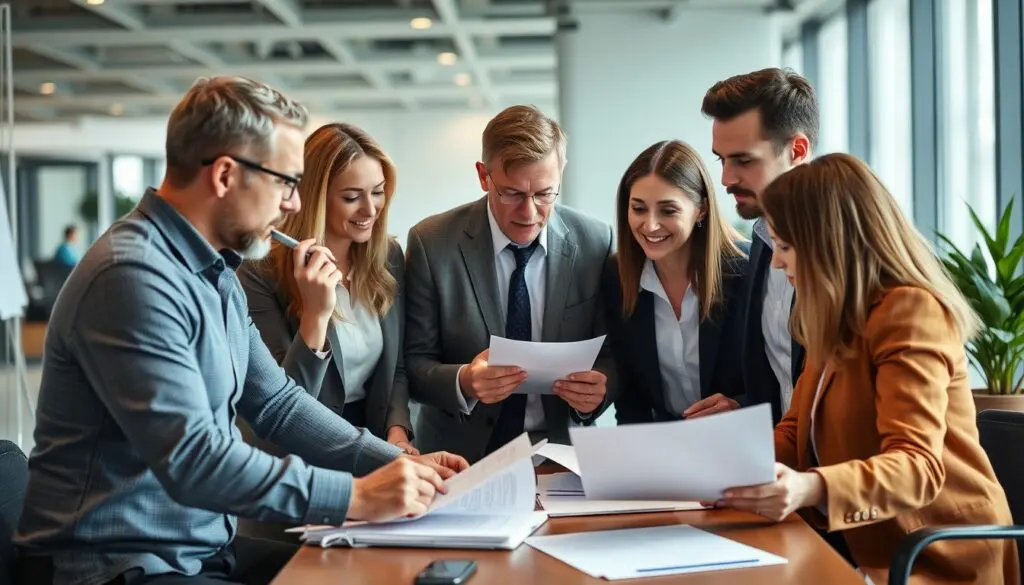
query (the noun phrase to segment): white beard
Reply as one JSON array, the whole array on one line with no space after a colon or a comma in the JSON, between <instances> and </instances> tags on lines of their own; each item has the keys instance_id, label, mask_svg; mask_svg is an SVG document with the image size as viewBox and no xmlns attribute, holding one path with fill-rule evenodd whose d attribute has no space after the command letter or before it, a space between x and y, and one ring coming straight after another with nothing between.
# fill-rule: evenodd
<instances>
[{"instance_id":1,"label":"white beard","mask_svg":"<svg viewBox=\"0 0 1024 585\"><path fill-rule=\"evenodd\" d=\"M256 236L245 245L243 249L237 251L244 260L260 260L266 257L269 253L271 249L271 245L269 240Z\"/></svg>"}]
</instances>

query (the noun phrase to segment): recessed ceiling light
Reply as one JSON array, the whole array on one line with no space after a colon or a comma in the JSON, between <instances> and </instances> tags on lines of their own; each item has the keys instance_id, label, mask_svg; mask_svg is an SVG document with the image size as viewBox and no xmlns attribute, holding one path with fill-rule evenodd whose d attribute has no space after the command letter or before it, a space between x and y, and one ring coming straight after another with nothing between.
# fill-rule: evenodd
<instances>
[{"instance_id":1,"label":"recessed ceiling light","mask_svg":"<svg viewBox=\"0 0 1024 585\"><path fill-rule=\"evenodd\" d=\"M87 4L92 5L97 5L95 6L101 5L103 4L105 0L87 0Z\"/></svg>"},{"instance_id":2,"label":"recessed ceiling light","mask_svg":"<svg viewBox=\"0 0 1024 585\"><path fill-rule=\"evenodd\" d=\"M56 92L56 88L55 83L51 82L45 82L40 85L39 92L44 95L50 95Z\"/></svg>"},{"instance_id":3,"label":"recessed ceiling light","mask_svg":"<svg viewBox=\"0 0 1024 585\"><path fill-rule=\"evenodd\" d=\"M456 85L463 86L467 86L471 83L472 79L469 73L459 73L454 76L454 81Z\"/></svg>"},{"instance_id":4,"label":"recessed ceiling light","mask_svg":"<svg viewBox=\"0 0 1024 585\"><path fill-rule=\"evenodd\" d=\"M437 56L438 63L445 66L449 66L454 64L457 60L457 55L452 52L442 52Z\"/></svg>"},{"instance_id":5,"label":"recessed ceiling light","mask_svg":"<svg viewBox=\"0 0 1024 585\"><path fill-rule=\"evenodd\" d=\"M109 109L109 113L114 116L119 116L123 114L124 108L122 104L116 103L111 105Z\"/></svg>"},{"instance_id":6,"label":"recessed ceiling light","mask_svg":"<svg viewBox=\"0 0 1024 585\"><path fill-rule=\"evenodd\" d=\"M426 17L417 17L419 18L414 18L410 21L410 25L413 29L422 30L429 29L433 23L431 19Z\"/></svg>"}]
</instances>

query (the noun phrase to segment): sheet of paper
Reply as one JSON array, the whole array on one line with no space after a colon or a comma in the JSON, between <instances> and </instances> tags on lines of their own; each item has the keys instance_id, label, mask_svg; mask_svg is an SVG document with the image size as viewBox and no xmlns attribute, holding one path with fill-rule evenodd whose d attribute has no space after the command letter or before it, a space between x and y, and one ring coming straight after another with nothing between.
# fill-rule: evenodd
<instances>
[{"instance_id":1,"label":"sheet of paper","mask_svg":"<svg viewBox=\"0 0 1024 585\"><path fill-rule=\"evenodd\" d=\"M664 526L531 537L525 540L528 545L596 578L612 580L786 564L786 559L687 525Z\"/></svg>"},{"instance_id":2,"label":"sheet of paper","mask_svg":"<svg viewBox=\"0 0 1024 585\"><path fill-rule=\"evenodd\" d=\"M431 515L448 515L452 514L471 515L514 515L532 512L535 508L535 488L536 474L530 458L526 457L514 463L504 471L486 480L451 503L435 509Z\"/></svg>"},{"instance_id":3,"label":"sheet of paper","mask_svg":"<svg viewBox=\"0 0 1024 585\"><path fill-rule=\"evenodd\" d=\"M538 450L537 455L542 456L555 462L561 465L570 471L578 475L580 474L580 469L578 459L574 447L571 445L548 443Z\"/></svg>"},{"instance_id":4,"label":"sheet of paper","mask_svg":"<svg viewBox=\"0 0 1024 585\"><path fill-rule=\"evenodd\" d=\"M527 468L530 475L529 487L525 490L532 502L534 496L535 474L530 457L547 442L543 440L536 445L531 444L528 434L523 432L519 437L496 450L465 470L446 481L448 493L437 495L427 511L428 515L450 505L455 505L476 488L511 469L517 462L524 461L527 465L519 467L517 472L520 476L525 473ZM490 499L496 501L500 500L502 490L500 486L505 484L498 482ZM465 511L476 496L470 496L467 500ZM511 479L511 485L518 485L516 479ZM522 478L518 476L518 484L522 483ZM512 504L516 503L514 495ZM481 497L481 501L488 498ZM533 509L532 504L529 509Z\"/></svg>"},{"instance_id":5,"label":"sheet of paper","mask_svg":"<svg viewBox=\"0 0 1024 585\"><path fill-rule=\"evenodd\" d=\"M541 475L537 476L537 494L541 495L550 494L584 494L582 481L580 477L574 473L568 472Z\"/></svg>"},{"instance_id":6,"label":"sheet of paper","mask_svg":"<svg viewBox=\"0 0 1024 585\"><path fill-rule=\"evenodd\" d=\"M603 344L605 336L578 342L528 342L492 336L490 342L488 364L495 366L518 366L527 372L527 380L516 389L516 394L552 394L554 381L564 379L570 374L592 370Z\"/></svg>"},{"instance_id":7,"label":"sheet of paper","mask_svg":"<svg viewBox=\"0 0 1024 585\"><path fill-rule=\"evenodd\" d=\"M774 481L775 460L771 405L761 404L719 414L688 420L607 427L578 427L570 429L570 435L579 461L580 473L586 495L589 499L633 500L716 501L727 488L765 484Z\"/></svg>"}]
</instances>

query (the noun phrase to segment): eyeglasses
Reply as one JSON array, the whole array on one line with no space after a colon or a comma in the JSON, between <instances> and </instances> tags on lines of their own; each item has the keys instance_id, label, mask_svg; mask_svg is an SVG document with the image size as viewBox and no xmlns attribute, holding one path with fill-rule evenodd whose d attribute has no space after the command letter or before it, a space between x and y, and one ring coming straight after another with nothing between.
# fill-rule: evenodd
<instances>
[{"instance_id":1,"label":"eyeglasses","mask_svg":"<svg viewBox=\"0 0 1024 585\"><path fill-rule=\"evenodd\" d=\"M501 203L507 205L518 205L524 202L528 196L532 199L535 205L542 207L550 206L555 202L559 194L558 192L552 192L536 193L529 195L519 192L511 193L507 193L500 189L488 172L488 177L495 188Z\"/></svg>"},{"instance_id":2,"label":"eyeglasses","mask_svg":"<svg viewBox=\"0 0 1024 585\"><path fill-rule=\"evenodd\" d=\"M268 174L280 180L281 187L285 188L282 198L284 202L291 199L296 192L301 179L266 167L254 161L234 155L223 155L248 168ZM201 161L201 165L205 166L213 164L220 156Z\"/></svg>"}]
</instances>

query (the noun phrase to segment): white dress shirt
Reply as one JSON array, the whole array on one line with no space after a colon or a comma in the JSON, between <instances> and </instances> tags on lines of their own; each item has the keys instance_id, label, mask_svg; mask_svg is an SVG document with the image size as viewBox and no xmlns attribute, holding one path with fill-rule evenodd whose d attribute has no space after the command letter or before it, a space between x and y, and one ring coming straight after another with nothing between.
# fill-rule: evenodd
<instances>
[{"instance_id":1,"label":"white dress shirt","mask_svg":"<svg viewBox=\"0 0 1024 585\"><path fill-rule=\"evenodd\" d=\"M781 409L783 414L790 408L793 393L792 372L792 337L790 331L790 318L794 289L783 270L770 267L766 281L762 314L762 329L765 342L765 350L771 367L779 383ZM765 242L770 250L774 252L773 243L764 231L755 225L755 234ZM758 225L764 221L759 219Z\"/></svg>"},{"instance_id":2,"label":"white dress shirt","mask_svg":"<svg viewBox=\"0 0 1024 585\"><path fill-rule=\"evenodd\" d=\"M531 340L537 342L542 341L544 307L545 303L547 228L545 225L538 237L538 246L528 261L524 275L529 294L531 317ZM488 204L487 211L495 260L495 264L498 289L498 298L501 313L507 317L507 309L509 282L516 265L515 256L506 246L514 243L500 230ZM546 422L540 395L531 394L527 396L524 431L539 431L546 430ZM456 394L463 413L469 415L478 402L474 399L466 399L459 387L456 375Z\"/></svg>"},{"instance_id":3,"label":"white dress shirt","mask_svg":"<svg viewBox=\"0 0 1024 585\"><path fill-rule=\"evenodd\" d=\"M379 318L360 303L353 303L348 290L342 286L337 286L337 306L343 316L343 320L332 320L336 330L340 347L332 349L343 356L343 367L342 378L344 383L346 404L366 398L366 383L372 375L382 354L383 348L382 330Z\"/></svg>"},{"instance_id":4,"label":"white dress shirt","mask_svg":"<svg viewBox=\"0 0 1024 585\"><path fill-rule=\"evenodd\" d=\"M680 316L677 317L652 261L648 259L645 263L640 280L640 289L650 291L654 296L655 336L665 405L669 412L680 415L691 405L701 399L699 360L699 309L696 295L691 286L686 289L681 307Z\"/></svg>"}]
</instances>

